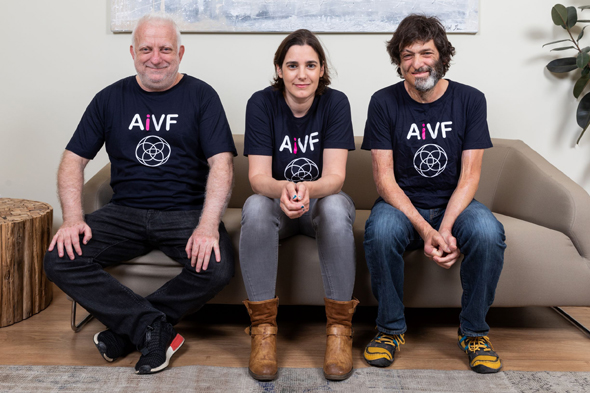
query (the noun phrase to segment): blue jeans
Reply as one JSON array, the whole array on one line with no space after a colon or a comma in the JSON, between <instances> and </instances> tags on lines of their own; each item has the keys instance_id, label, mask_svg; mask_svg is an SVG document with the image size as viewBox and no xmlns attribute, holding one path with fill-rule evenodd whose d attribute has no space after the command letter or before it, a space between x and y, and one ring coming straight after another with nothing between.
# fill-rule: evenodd
<instances>
[{"instance_id":1,"label":"blue jeans","mask_svg":"<svg viewBox=\"0 0 590 393\"><path fill-rule=\"evenodd\" d=\"M462 332L468 336L481 336L489 334L489 327L485 320L488 311L493 302L497 285L503 265L505 245L504 227L483 204L474 199L458 217L453 226L452 234L457 240L457 245L464 256L461 266L460 273L463 295L461 300L460 327ZM364 245L367 262L371 276L372 291L379 303L378 308L377 327L379 331L390 334L403 334L406 330L403 300L404 266L403 253L407 250L422 248L425 244L405 214L384 201L375 204L366 223ZM435 229L439 230L446 209L418 209L418 213Z\"/></svg>"},{"instance_id":2,"label":"blue jeans","mask_svg":"<svg viewBox=\"0 0 590 393\"><path fill-rule=\"evenodd\" d=\"M175 324L185 315L199 309L228 283L234 273L234 257L230 239L222 222L219 227L221 262L217 263L213 252L207 270L198 273L191 266L185 251L186 243L200 220L201 210L181 211L164 211L137 209L110 204L86 216L86 221L92 230L92 239L84 246L80 237L82 255L70 260L66 253L61 259L55 249L45 254L44 267L49 279L110 329L119 334L128 336L135 345L141 344L146 328L159 318L165 315L170 323ZM159 249L184 267L179 275L145 298L138 295L103 270L106 267L146 254L153 249Z\"/></svg>"},{"instance_id":3,"label":"blue jeans","mask_svg":"<svg viewBox=\"0 0 590 393\"><path fill-rule=\"evenodd\" d=\"M245 286L250 301L261 301L274 298L278 264L279 240L298 234L316 238L318 249L325 295L329 299L341 301L351 301L354 286L356 262L354 238L352 226L354 222L356 211L352 198L341 192L318 199L310 199L310 210L297 219L289 219L281 209L279 200L256 194L249 197L245 203L242 212L242 227L240 239L240 263Z\"/></svg>"}]
</instances>

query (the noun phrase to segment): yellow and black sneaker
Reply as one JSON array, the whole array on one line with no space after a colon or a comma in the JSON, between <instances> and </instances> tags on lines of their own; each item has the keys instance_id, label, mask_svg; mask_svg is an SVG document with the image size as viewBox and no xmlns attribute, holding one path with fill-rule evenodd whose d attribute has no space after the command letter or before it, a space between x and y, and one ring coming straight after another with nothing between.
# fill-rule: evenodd
<instances>
[{"instance_id":1,"label":"yellow and black sneaker","mask_svg":"<svg viewBox=\"0 0 590 393\"><path fill-rule=\"evenodd\" d=\"M396 350L400 351L400 346L405 343L404 334L396 335L392 335L380 332L370 342L365 348L364 357L369 365L379 367L386 367L391 365L394 360L394 354Z\"/></svg>"},{"instance_id":2,"label":"yellow and black sneaker","mask_svg":"<svg viewBox=\"0 0 590 393\"><path fill-rule=\"evenodd\" d=\"M502 367L501 360L494 350L489 338L486 336L470 337L464 336L459 328L458 335L458 344L461 350L462 350L468 354L470 367L475 372L484 374L491 373L495 373L500 371Z\"/></svg>"}]
</instances>

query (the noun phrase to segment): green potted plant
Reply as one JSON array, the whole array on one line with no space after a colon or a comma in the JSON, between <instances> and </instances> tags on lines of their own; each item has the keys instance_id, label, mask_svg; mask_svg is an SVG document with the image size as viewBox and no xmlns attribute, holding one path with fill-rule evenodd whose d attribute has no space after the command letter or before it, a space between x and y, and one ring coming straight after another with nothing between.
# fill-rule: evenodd
<instances>
[{"instance_id":1,"label":"green potted plant","mask_svg":"<svg viewBox=\"0 0 590 393\"><path fill-rule=\"evenodd\" d=\"M573 94L576 99L579 98L583 90L590 80L590 45L581 49L579 42L584 35L584 31L587 25L583 27L575 40L571 29L578 23L590 23L590 20L584 20L578 19L578 11L574 6L566 7L559 3L552 7L551 13L552 19L555 25L560 26L567 31L569 38L551 42L542 46L552 45L569 41L572 45L554 48L550 51L558 51L575 50L578 52L576 56L557 59L552 61L546 66L549 71L553 73L565 73L580 69L580 75L575 84L573 90ZM576 114L576 119L578 124L582 129L576 143L577 145L581 138L590 125L590 94L585 94L579 102ZM590 5L577 7L582 11L590 8Z\"/></svg>"}]
</instances>

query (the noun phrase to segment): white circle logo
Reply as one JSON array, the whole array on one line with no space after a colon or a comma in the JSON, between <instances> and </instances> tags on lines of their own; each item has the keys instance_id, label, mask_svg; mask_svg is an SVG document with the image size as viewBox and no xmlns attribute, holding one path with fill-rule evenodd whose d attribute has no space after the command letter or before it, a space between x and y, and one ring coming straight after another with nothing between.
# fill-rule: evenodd
<instances>
[{"instance_id":1,"label":"white circle logo","mask_svg":"<svg viewBox=\"0 0 590 393\"><path fill-rule=\"evenodd\" d=\"M316 164L311 160L307 158L297 158L290 162L285 169L284 173L284 177L289 181L295 182L306 181L311 181L316 180L319 176L319 170Z\"/></svg>"},{"instance_id":2,"label":"white circle logo","mask_svg":"<svg viewBox=\"0 0 590 393\"><path fill-rule=\"evenodd\" d=\"M164 139L158 136L152 135L144 138L139 142L136 148L136 159L142 164L149 167L156 167L165 164L169 159L171 152L171 147Z\"/></svg>"},{"instance_id":3,"label":"white circle logo","mask_svg":"<svg viewBox=\"0 0 590 393\"><path fill-rule=\"evenodd\" d=\"M415 153L414 160L414 166L418 173L424 177L432 178L437 176L445 170L448 160L447 154L440 146L433 144L428 144L423 146Z\"/></svg>"}]
</instances>

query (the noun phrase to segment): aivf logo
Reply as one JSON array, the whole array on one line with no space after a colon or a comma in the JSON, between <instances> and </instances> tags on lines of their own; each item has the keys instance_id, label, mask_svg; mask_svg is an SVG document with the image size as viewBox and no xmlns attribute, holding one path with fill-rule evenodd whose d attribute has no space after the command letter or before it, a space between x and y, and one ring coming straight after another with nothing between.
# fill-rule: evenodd
<instances>
[{"instance_id":1,"label":"aivf logo","mask_svg":"<svg viewBox=\"0 0 590 393\"><path fill-rule=\"evenodd\" d=\"M299 150L303 153L305 153L307 149L309 142L309 147L311 151L314 151L314 144L320 141L317 139L313 139L319 135L319 132L314 132L309 135L306 135L304 140L302 143L302 138L296 139L298 138L293 138L294 142L293 146L291 145L290 136L286 135L279 149L281 153L285 148L289 150L290 153L297 154L299 145Z\"/></svg>"},{"instance_id":2,"label":"aivf logo","mask_svg":"<svg viewBox=\"0 0 590 393\"><path fill-rule=\"evenodd\" d=\"M176 118L180 115L176 114L172 114L166 115L162 114L159 120L159 122L155 115L152 115L153 123L155 130L159 131L163 124L165 118L166 122L165 127L166 131L170 131L170 125L175 123L176 125L177 121L173 119ZM145 124L145 129L141 118L139 114L135 114L128 128L130 130L137 126L143 131L150 131L150 114L147 114Z\"/></svg>"},{"instance_id":3,"label":"aivf logo","mask_svg":"<svg viewBox=\"0 0 590 393\"><path fill-rule=\"evenodd\" d=\"M450 121L445 122L437 122L433 131L431 124L427 123L422 125L421 133L417 124L412 124L409 131L407 135L407 140L414 136L425 141L426 137L426 127L432 139L436 139L440 128L441 133L443 138L446 138L446 133L452 131L451 125L454 122Z\"/></svg>"}]
</instances>

